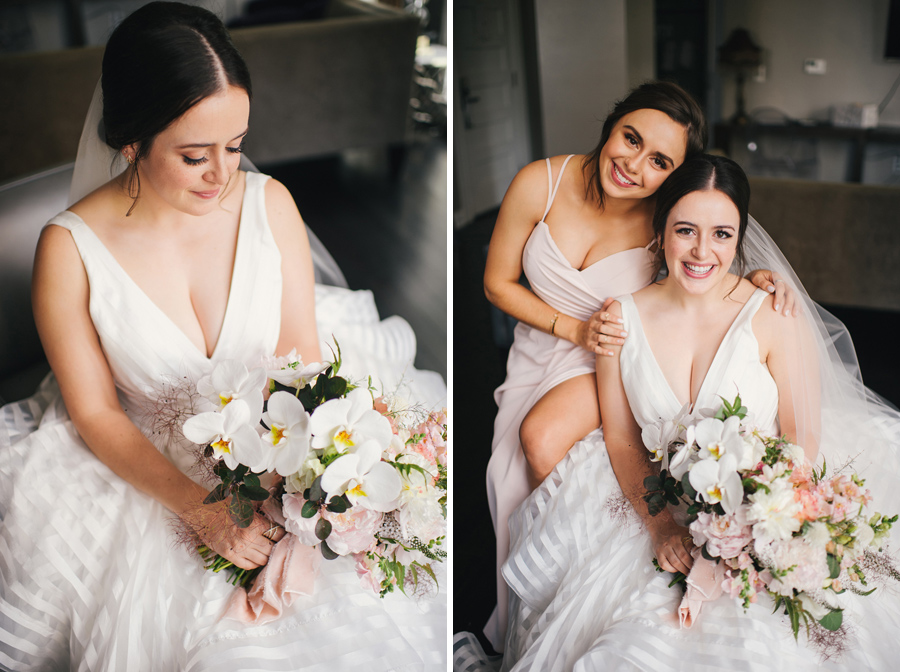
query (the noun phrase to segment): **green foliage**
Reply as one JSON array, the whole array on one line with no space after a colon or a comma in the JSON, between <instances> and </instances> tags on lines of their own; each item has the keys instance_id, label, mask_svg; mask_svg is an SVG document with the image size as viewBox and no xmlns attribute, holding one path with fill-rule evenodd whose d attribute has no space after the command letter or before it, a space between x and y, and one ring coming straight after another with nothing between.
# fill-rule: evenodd
<instances>
[{"instance_id":1,"label":"green foliage","mask_svg":"<svg viewBox=\"0 0 900 672\"><path fill-rule=\"evenodd\" d=\"M818 621L822 627L830 631L836 631L840 629L842 625L843 610L839 609L836 609L831 611Z\"/></svg>"},{"instance_id":2,"label":"green foliage","mask_svg":"<svg viewBox=\"0 0 900 672\"><path fill-rule=\"evenodd\" d=\"M840 559L834 555L829 553L827 556L827 563L829 568L830 574L830 579L837 579L840 574L841 570L840 563Z\"/></svg>"},{"instance_id":3,"label":"green foliage","mask_svg":"<svg viewBox=\"0 0 900 672\"><path fill-rule=\"evenodd\" d=\"M742 420L745 418L748 411L747 407L743 406L741 400L739 393L733 402L729 403L725 398L720 396L723 402L723 408L719 410L715 417L718 419L723 421L729 417L737 415Z\"/></svg>"},{"instance_id":4,"label":"green foliage","mask_svg":"<svg viewBox=\"0 0 900 672\"><path fill-rule=\"evenodd\" d=\"M661 470L659 474L647 476L644 480L644 486L648 491L643 497L648 505L648 512L653 516L657 515L665 509L668 504L675 506L679 504L684 493L683 484L670 475L667 470Z\"/></svg>"},{"instance_id":5,"label":"green foliage","mask_svg":"<svg viewBox=\"0 0 900 672\"><path fill-rule=\"evenodd\" d=\"M325 559L330 560L336 559L339 555L335 552L328 546L327 542L323 540L319 545L320 550L322 554Z\"/></svg>"}]
</instances>

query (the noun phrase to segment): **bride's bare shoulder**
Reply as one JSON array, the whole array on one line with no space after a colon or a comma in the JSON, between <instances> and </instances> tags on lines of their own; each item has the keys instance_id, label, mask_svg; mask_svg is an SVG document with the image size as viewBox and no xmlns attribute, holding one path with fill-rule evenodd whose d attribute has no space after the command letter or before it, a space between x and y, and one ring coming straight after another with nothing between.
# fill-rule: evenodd
<instances>
[{"instance_id":1,"label":"bride's bare shoulder","mask_svg":"<svg viewBox=\"0 0 900 672\"><path fill-rule=\"evenodd\" d=\"M104 228L111 220L115 219L117 212L121 216L128 211L133 201L127 195L117 179L113 179L87 195L68 208L69 211L76 215L90 227L95 230Z\"/></svg>"}]
</instances>

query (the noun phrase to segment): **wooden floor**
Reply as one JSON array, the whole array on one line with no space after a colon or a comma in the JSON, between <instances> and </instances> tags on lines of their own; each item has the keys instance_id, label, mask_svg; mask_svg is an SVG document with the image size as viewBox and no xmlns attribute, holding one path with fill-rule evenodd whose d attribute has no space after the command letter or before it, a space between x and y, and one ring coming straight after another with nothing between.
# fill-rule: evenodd
<instances>
[{"instance_id":1,"label":"wooden floor","mask_svg":"<svg viewBox=\"0 0 900 672\"><path fill-rule=\"evenodd\" d=\"M446 143L443 138L432 138L411 144L398 170L394 170L387 149L345 151L342 155L259 168L285 184L292 194L305 221L328 249L344 273L351 288L372 290L382 318L395 314L404 317L414 329L418 342L417 367L437 371L447 380L447 160Z\"/></svg>"}]
</instances>

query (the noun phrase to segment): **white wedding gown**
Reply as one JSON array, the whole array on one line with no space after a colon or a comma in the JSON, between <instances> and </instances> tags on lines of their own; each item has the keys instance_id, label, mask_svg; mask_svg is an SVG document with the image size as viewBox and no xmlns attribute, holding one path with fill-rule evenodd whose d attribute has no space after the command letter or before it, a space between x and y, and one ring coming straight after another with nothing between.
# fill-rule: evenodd
<instances>
[{"instance_id":1,"label":"white wedding gown","mask_svg":"<svg viewBox=\"0 0 900 672\"><path fill-rule=\"evenodd\" d=\"M259 627L219 618L233 590L223 576L204 571L200 560L175 541L167 509L114 475L83 443L67 414L52 375L32 398L0 408L0 668L7 670L151 671L186 670L436 670L446 670L446 587L435 599L416 601L396 593L383 600L360 585L351 557L323 563L313 596L300 598L279 620ZM274 351L280 329L281 259L266 219L263 175L248 172L231 288L222 330L213 355L208 359L138 288L86 224L68 211L51 221L71 231L90 280L90 312L127 413L160 450L187 474L193 459L165 421L178 415L178 387L187 379L195 382L222 359L239 359L252 366ZM409 326L397 317L380 322L370 293L317 285L317 314L323 347L336 335L345 357L344 376L376 374L388 392L403 380L409 396L430 405L443 404L446 391L440 376L411 368L416 342Z\"/></svg>"},{"instance_id":2,"label":"white wedding gown","mask_svg":"<svg viewBox=\"0 0 900 672\"><path fill-rule=\"evenodd\" d=\"M824 661L821 650L807 642L803 630L795 643L787 617L773 611L773 602L763 597L745 614L738 601L727 596L703 605L699 620L689 629L680 629L676 615L683 590L667 586L672 575L658 573L651 564L653 554L649 538L620 488L609 461L601 428L577 443L546 481L518 508L509 521L513 544L502 573L510 588L510 622L503 661L487 660L469 633L456 637L454 648L455 671L487 669L553 671L685 670L690 672L800 670L895 670L898 652L896 636L900 629L900 601L896 587L882 587L869 597L850 596L844 620L850 625L844 656ZM776 431L777 389L766 365L761 363L751 321L767 294L757 289L726 333L699 391L694 409L720 409L722 397L731 401L738 392L752 415L746 420L763 430ZM620 298L628 338L620 353L622 378L631 409L641 427L675 417L683 406L670 388L648 344L635 303L630 295ZM876 509L883 491L874 490Z\"/></svg>"}]
</instances>

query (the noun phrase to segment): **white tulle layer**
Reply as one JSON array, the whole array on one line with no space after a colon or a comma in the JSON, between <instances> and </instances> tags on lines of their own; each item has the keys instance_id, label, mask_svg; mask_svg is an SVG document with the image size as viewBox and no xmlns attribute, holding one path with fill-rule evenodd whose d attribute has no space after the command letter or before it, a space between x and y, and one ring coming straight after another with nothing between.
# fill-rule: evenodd
<instances>
[{"instance_id":1,"label":"white tulle layer","mask_svg":"<svg viewBox=\"0 0 900 672\"><path fill-rule=\"evenodd\" d=\"M510 623L502 665L503 670L577 671L664 670L767 672L773 670L896 670L896 633L900 631L900 602L895 589L881 588L871 596L849 600L847 649L842 656L827 661L801 630L799 642L795 642L785 616L772 613L772 602L760 600L745 614L738 602L726 596L704 606L698 623L689 629L679 629L676 612L682 594L679 587L668 588L669 575L654 571L649 539L617 484L602 438L600 429L575 446L548 479L515 512L510 524L514 542L503 575L510 587ZM484 655L471 635L465 634L456 637L454 648L454 670L497 670L501 663Z\"/></svg>"},{"instance_id":2,"label":"white tulle layer","mask_svg":"<svg viewBox=\"0 0 900 672\"><path fill-rule=\"evenodd\" d=\"M415 601L398 594L382 599L361 588L351 558L324 563L314 594L295 603L286 616L267 626L252 627L218 619L233 589L222 577L203 570L199 560L174 540L167 510L123 481L99 461L82 442L67 415L52 375L33 398L0 408L0 670L246 671L251 670L446 670L446 589L435 599ZM447 393L440 376L411 368L416 343L408 325L398 318L380 322L370 294L323 287L316 290L324 341L337 334L349 369L378 375L388 392L403 378L411 398L439 405Z\"/></svg>"}]
</instances>

